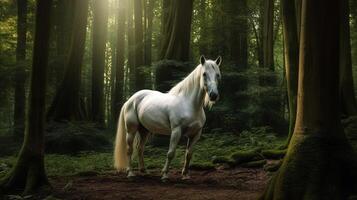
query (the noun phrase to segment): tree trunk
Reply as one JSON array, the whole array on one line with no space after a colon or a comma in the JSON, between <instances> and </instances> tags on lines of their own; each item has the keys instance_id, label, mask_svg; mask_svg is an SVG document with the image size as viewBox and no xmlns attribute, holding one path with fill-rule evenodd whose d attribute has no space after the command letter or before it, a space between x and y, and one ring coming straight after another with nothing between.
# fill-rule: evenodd
<instances>
[{"instance_id":1,"label":"tree trunk","mask_svg":"<svg viewBox=\"0 0 357 200\"><path fill-rule=\"evenodd\" d=\"M134 5L133 0L127 0L127 26L127 30L128 50L128 58L129 78L129 83L130 93L134 93L136 91L135 80L136 71L135 64L135 40L134 33L135 35L134 28L134 19L133 21L134 13Z\"/></svg>"},{"instance_id":2,"label":"tree trunk","mask_svg":"<svg viewBox=\"0 0 357 200\"><path fill-rule=\"evenodd\" d=\"M208 40L207 23L208 23L207 18L208 17L207 12L207 4L206 0L200 0L199 3L199 13L200 29L200 33L199 47L199 51L201 55L208 55L208 46L209 42Z\"/></svg>"},{"instance_id":3,"label":"tree trunk","mask_svg":"<svg viewBox=\"0 0 357 200\"><path fill-rule=\"evenodd\" d=\"M26 49L26 43L27 21L27 0L18 0L17 5L18 9L17 10L18 14L17 19L17 41L16 56L17 68L15 74L15 89L14 94L15 98L14 111L14 138L17 139L23 138L25 122L25 110L26 94L25 89L26 75L25 71Z\"/></svg>"},{"instance_id":4,"label":"tree trunk","mask_svg":"<svg viewBox=\"0 0 357 200\"><path fill-rule=\"evenodd\" d=\"M144 64L147 66L151 65L152 61L152 42L153 22L155 1L157 0L148 0L147 4L146 2L145 14L146 12L145 21L146 21L145 26L145 45Z\"/></svg>"},{"instance_id":5,"label":"tree trunk","mask_svg":"<svg viewBox=\"0 0 357 200\"><path fill-rule=\"evenodd\" d=\"M295 125L297 104L298 77L299 61L299 48L297 28L296 23L297 23L295 11L295 6L288 0L281 0L282 12L283 24L284 46L285 67L286 73L287 91L288 95L289 111L289 129L287 142L286 147L287 147L293 133Z\"/></svg>"},{"instance_id":6,"label":"tree trunk","mask_svg":"<svg viewBox=\"0 0 357 200\"><path fill-rule=\"evenodd\" d=\"M32 74L30 90L30 98L27 128L25 133L25 137L23 145L19 154L17 162L10 173L0 182L0 193L7 193L20 190L27 194L35 192L39 189L49 185L49 183L45 172L44 159L44 121L46 86L48 62L50 25L51 8L52 0L37 0L36 21L33 57L32 70Z\"/></svg>"},{"instance_id":7,"label":"tree trunk","mask_svg":"<svg viewBox=\"0 0 357 200\"><path fill-rule=\"evenodd\" d=\"M301 22L301 12L302 4L302 0L295 0L295 7L296 21L297 29L298 41L300 40Z\"/></svg>"},{"instance_id":8,"label":"tree trunk","mask_svg":"<svg viewBox=\"0 0 357 200\"><path fill-rule=\"evenodd\" d=\"M56 95L49 110L48 118L54 120L78 121L86 119L86 113L83 105L84 101L81 101L80 94L81 80L82 64L85 47L86 32L88 12L89 0L77 0L75 3L75 8L76 10L74 19L72 39L69 58L67 63L65 75L60 87L57 91Z\"/></svg>"},{"instance_id":9,"label":"tree trunk","mask_svg":"<svg viewBox=\"0 0 357 200\"><path fill-rule=\"evenodd\" d=\"M193 7L193 0L173 0L170 4L167 22L164 27L164 32L166 33L163 39L163 43L161 47L160 54L160 59L166 59L184 61L188 61L189 57L190 47L190 43L191 27Z\"/></svg>"},{"instance_id":10,"label":"tree trunk","mask_svg":"<svg viewBox=\"0 0 357 200\"><path fill-rule=\"evenodd\" d=\"M64 75L66 62L71 43L71 36L73 28L74 12L75 11L74 7L75 3L71 0L59 0L56 2L55 15L55 25L56 51L56 55L58 60L54 66L54 68L50 68L50 77L53 77L53 80L50 82L53 82L57 88L59 87Z\"/></svg>"},{"instance_id":11,"label":"tree trunk","mask_svg":"<svg viewBox=\"0 0 357 200\"><path fill-rule=\"evenodd\" d=\"M134 33L135 39L135 54L135 84L135 88L137 92L145 87L145 73L143 73L143 69L141 67L143 66L144 62L144 50L143 29L143 11L142 0L134 0L134 9L135 35Z\"/></svg>"},{"instance_id":12,"label":"tree trunk","mask_svg":"<svg viewBox=\"0 0 357 200\"><path fill-rule=\"evenodd\" d=\"M92 120L100 125L98 126L105 127L104 101L104 76L105 60L105 56L108 27L107 28L108 18L108 0L94 0L93 16L93 40L92 63L92 111L91 109Z\"/></svg>"},{"instance_id":13,"label":"tree trunk","mask_svg":"<svg viewBox=\"0 0 357 200\"><path fill-rule=\"evenodd\" d=\"M224 16L224 20L227 24L224 30L219 31L227 33L227 40L225 41L228 48L227 55L231 61L235 64L238 70L243 70L247 67L248 63L248 42L247 37L248 33L247 10L248 10L247 5L247 0L231 0L227 1L224 1L223 8ZM220 35L223 33L220 33L219 37L223 37Z\"/></svg>"},{"instance_id":14,"label":"tree trunk","mask_svg":"<svg viewBox=\"0 0 357 200\"><path fill-rule=\"evenodd\" d=\"M274 71L274 20L274 0L266 0L264 6L264 11L263 32L263 66L273 71Z\"/></svg>"},{"instance_id":15,"label":"tree trunk","mask_svg":"<svg viewBox=\"0 0 357 200\"><path fill-rule=\"evenodd\" d=\"M126 7L127 3L126 0L119 0L118 17L117 22L118 26L117 33L117 38L116 59L114 89L112 105L112 111L113 121L115 122L118 120L120 111L123 103L124 103L124 92L123 88L124 84L124 77L125 55L125 31L126 11Z\"/></svg>"},{"instance_id":16,"label":"tree trunk","mask_svg":"<svg viewBox=\"0 0 357 200\"><path fill-rule=\"evenodd\" d=\"M356 189L354 184L356 179L355 169L356 165L354 161L355 155L345 135L340 121L339 90L339 24L340 20L330 13L340 13L340 1L330 0L303 0L302 15L302 32L300 46L300 58L297 115L294 133L282 165L271 181L262 199L307 199L311 200L318 199L347 199L350 191Z\"/></svg>"},{"instance_id":17,"label":"tree trunk","mask_svg":"<svg viewBox=\"0 0 357 200\"><path fill-rule=\"evenodd\" d=\"M340 69L340 81L339 85L340 89L341 113L345 116L351 116L357 114L357 108L354 90L354 86L352 69L351 42L350 38L350 34L349 1L341 1L340 22L340 65L339 63Z\"/></svg>"}]
</instances>

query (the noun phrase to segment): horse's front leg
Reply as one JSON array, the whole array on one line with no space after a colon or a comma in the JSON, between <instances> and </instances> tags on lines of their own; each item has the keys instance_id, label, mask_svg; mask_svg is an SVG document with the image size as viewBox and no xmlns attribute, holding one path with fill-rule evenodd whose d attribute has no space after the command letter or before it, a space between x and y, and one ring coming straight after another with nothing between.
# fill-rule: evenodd
<instances>
[{"instance_id":1,"label":"horse's front leg","mask_svg":"<svg viewBox=\"0 0 357 200\"><path fill-rule=\"evenodd\" d=\"M201 135L202 131L202 130L203 129L199 130L197 134L193 137L188 139L186 150L184 166L182 172L182 179L185 180L190 179L189 173L189 167L190 161L192 157L193 149L194 144L198 141Z\"/></svg>"},{"instance_id":2,"label":"horse's front leg","mask_svg":"<svg viewBox=\"0 0 357 200\"><path fill-rule=\"evenodd\" d=\"M169 166L172 160L175 156L175 152L178 144L181 137L181 127L177 127L177 128L172 129L171 137L170 139L169 152L168 150L166 161L164 167L162 171L163 175L162 176L162 180L165 181L168 179Z\"/></svg>"}]
</instances>

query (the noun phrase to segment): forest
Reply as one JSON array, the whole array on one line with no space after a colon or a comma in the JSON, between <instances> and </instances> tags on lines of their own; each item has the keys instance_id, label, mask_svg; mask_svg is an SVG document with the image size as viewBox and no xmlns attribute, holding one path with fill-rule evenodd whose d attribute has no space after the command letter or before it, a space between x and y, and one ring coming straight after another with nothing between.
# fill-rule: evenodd
<instances>
[{"instance_id":1,"label":"forest","mask_svg":"<svg viewBox=\"0 0 357 200\"><path fill-rule=\"evenodd\" d=\"M0 199L8 200L115 199L148 199L183 200L220 199L303 200L357 200L357 0L120 0L0 0Z\"/></svg>"}]
</instances>

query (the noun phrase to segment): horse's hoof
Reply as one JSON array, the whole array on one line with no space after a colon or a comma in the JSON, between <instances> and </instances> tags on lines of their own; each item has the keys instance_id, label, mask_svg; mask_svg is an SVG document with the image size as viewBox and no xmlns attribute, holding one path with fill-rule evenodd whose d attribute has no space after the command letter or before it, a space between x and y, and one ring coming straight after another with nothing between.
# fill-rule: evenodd
<instances>
[{"instance_id":1,"label":"horse's hoof","mask_svg":"<svg viewBox=\"0 0 357 200\"><path fill-rule=\"evenodd\" d=\"M168 182L169 179L168 175L164 175L161 177L161 181L165 183Z\"/></svg>"},{"instance_id":2,"label":"horse's hoof","mask_svg":"<svg viewBox=\"0 0 357 200\"><path fill-rule=\"evenodd\" d=\"M128 172L127 178L132 179L136 177L136 175L132 172Z\"/></svg>"},{"instance_id":3,"label":"horse's hoof","mask_svg":"<svg viewBox=\"0 0 357 200\"><path fill-rule=\"evenodd\" d=\"M188 175L183 175L182 180L191 180L191 177Z\"/></svg>"}]
</instances>

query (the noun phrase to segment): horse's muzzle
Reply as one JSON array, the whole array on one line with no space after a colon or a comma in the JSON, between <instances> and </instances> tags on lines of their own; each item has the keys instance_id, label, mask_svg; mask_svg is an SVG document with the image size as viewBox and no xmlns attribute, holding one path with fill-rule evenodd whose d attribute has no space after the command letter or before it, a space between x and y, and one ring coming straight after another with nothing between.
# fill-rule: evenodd
<instances>
[{"instance_id":1,"label":"horse's muzzle","mask_svg":"<svg viewBox=\"0 0 357 200\"><path fill-rule=\"evenodd\" d=\"M210 92L209 95L210 101L216 101L218 99L219 95L219 94L214 92Z\"/></svg>"}]
</instances>

